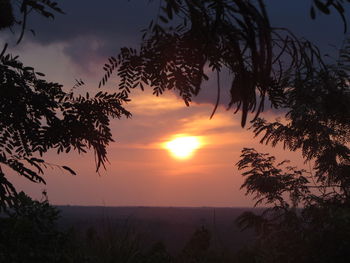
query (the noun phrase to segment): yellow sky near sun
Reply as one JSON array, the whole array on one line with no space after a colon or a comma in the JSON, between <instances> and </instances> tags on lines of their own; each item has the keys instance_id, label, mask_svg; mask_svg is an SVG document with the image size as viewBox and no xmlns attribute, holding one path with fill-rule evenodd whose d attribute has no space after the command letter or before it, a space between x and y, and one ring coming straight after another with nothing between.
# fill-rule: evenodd
<instances>
[{"instance_id":1,"label":"yellow sky near sun","mask_svg":"<svg viewBox=\"0 0 350 263\"><path fill-rule=\"evenodd\" d=\"M203 147L220 147L223 145L230 145L244 142L248 137L240 135L246 133L240 126L238 115L233 118L233 114L222 108L219 109L212 119L209 118L214 106L210 104L200 104L192 103L190 107L186 107L183 101L171 92L168 92L161 96L157 97L149 93L139 91L132 95L132 101L126 105L126 108L132 112L133 116L131 120L143 125L143 128L149 127L158 128L163 131L158 137L153 140L146 143L128 142L128 147L156 149L163 148L161 145L170 140L175 136L179 134L190 136L197 136L201 137ZM112 147L118 147L123 146L123 142L119 142ZM231 135L234 130L237 136ZM167 128L165 132L163 128Z\"/></svg>"}]
</instances>

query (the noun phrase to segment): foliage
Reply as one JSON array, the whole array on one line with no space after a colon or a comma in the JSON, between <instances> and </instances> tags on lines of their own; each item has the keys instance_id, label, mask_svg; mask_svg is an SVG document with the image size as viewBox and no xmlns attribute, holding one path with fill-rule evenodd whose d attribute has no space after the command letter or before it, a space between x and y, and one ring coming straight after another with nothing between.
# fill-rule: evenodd
<instances>
[{"instance_id":1,"label":"foliage","mask_svg":"<svg viewBox=\"0 0 350 263\"><path fill-rule=\"evenodd\" d=\"M210 246L211 236L209 230L202 226L202 227L198 229L194 232L192 236L185 246L182 252L183 258L183 262L205 262L207 254L209 254L207 252Z\"/></svg>"},{"instance_id":2,"label":"foliage","mask_svg":"<svg viewBox=\"0 0 350 263\"><path fill-rule=\"evenodd\" d=\"M244 212L237 220L238 225L243 229L251 228L255 229L257 236L257 241L250 253L254 255L252 262L349 262L350 254L347 248L350 242L350 218L349 199L339 193L339 190L322 185L314 185L312 176L304 171L299 171L291 166L285 173L278 165L274 165L275 158L267 154L258 153L252 149L243 149L242 159L238 164L240 169L248 169L243 175L247 177L242 187L247 189L247 194L254 194L259 203L272 204L272 206L264 210L262 214L258 215L251 212Z\"/></svg>"},{"instance_id":3,"label":"foliage","mask_svg":"<svg viewBox=\"0 0 350 263\"><path fill-rule=\"evenodd\" d=\"M47 163L42 157L50 150L56 150L58 154L63 152L67 153L72 150L83 153L90 149L94 150L97 170L107 162L106 147L113 140L109 125L111 118L129 117L130 113L122 107L122 103L128 100L122 94L99 92L93 96L87 95L74 95L73 90L66 92L60 84L46 81L43 73L37 72L32 67L24 66L17 57L6 53L6 44L0 56L0 148L0 211L14 205L17 199L16 191L14 187L5 175L5 170L1 168L6 167L33 182L45 183L43 176L46 166L57 166L72 174L76 174L71 168ZM45 7L61 12L52 1L37 1L23 1L21 8L23 12L23 19L22 23L24 26L28 8L35 10L45 16L52 17ZM79 81L76 85L80 86L84 83Z\"/></svg>"},{"instance_id":4,"label":"foliage","mask_svg":"<svg viewBox=\"0 0 350 263\"><path fill-rule=\"evenodd\" d=\"M109 127L109 117L118 118L131 115L121 105L126 99L117 94L111 94L104 92L100 92L90 98L89 94L76 96L71 92L64 92L60 84L47 82L39 77L43 74L35 72L33 68L25 67L15 58L7 55L0 58L1 97L0 102L1 123L0 130L1 135L0 146L0 163L10 168L19 174L34 182L45 182L41 175L48 164L41 158L49 149L55 149L59 153L75 150L80 153L92 148L95 152L97 170L107 160L106 153L106 147L113 138ZM13 203L14 189L11 184L5 177L4 172L1 172L2 183L1 202L2 208ZM73 174L76 174L69 168L63 165L62 168Z\"/></svg>"},{"instance_id":5,"label":"foliage","mask_svg":"<svg viewBox=\"0 0 350 263\"><path fill-rule=\"evenodd\" d=\"M281 168L287 162L285 161L275 165L275 157L269 155L256 152L254 149L244 148L242 151L241 159L237 164L239 170L246 169L242 176L247 177L241 188L246 188L246 194L255 194L254 199L257 200L256 205L263 203L268 204L272 204L279 207L289 207L289 206L284 199L286 193L288 193L294 207L297 207L298 203L305 200L305 196L310 193L307 184L309 181L304 170L298 170L294 167L287 166L285 173Z\"/></svg>"},{"instance_id":6,"label":"foliage","mask_svg":"<svg viewBox=\"0 0 350 263\"><path fill-rule=\"evenodd\" d=\"M70 259L70 262L102 262L100 263L109 262L131 262L135 263L142 262L142 251L140 245L141 237L127 221L125 224L120 225L114 222L108 221L103 221L97 228L93 227L89 227L84 231L79 231L73 228L68 234L67 245L67 254Z\"/></svg>"},{"instance_id":7,"label":"foliage","mask_svg":"<svg viewBox=\"0 0 350 263\"><path fill-rule=\"evenodd\" d=\"M114 72L121 80L118 86L120 92L126 96L134 89L139 87L143 90L145 85L153 87L153 93L158 96L166 90L176 90L188 106L194 96L200 92L202 81L208 79L207 73L209 69L217 72L218 84L218 92L217 103L214 109L213 115L220 100L220 86L219 73L224 67L233 75L230 89L231 99L228 107L237 106L235 111L242 110L242 127L246 123L248 112L255 112L256 118L264 108L264 103L267 97L275 109L280 106L281 95L289 86L289 82L294 79L294 75L308 75L316 68L323 68L323 63L317 48L308 41L299 39L286 29L272 27L263 0L255 1L229 0L165 0L160 2L160 9L157 17L144 32L142 44L139 50L123 48L117 57L112 56L104 66L105 74L100 82L100 86L105 84ZM326 1L314 0L311 9L311 17L315 18L315 8L327 15L333 7L345 21L343 5L345 1Z\"/></svg>"},{"instance_id":8,"label":"foliage","mask_svg":"<svg viewBox=\"0 0 350 263\"><path fill-rule=\"evenodd\" d=\"M154 244L153 245L149 251L145 254L144 259L144 263L169 263L174 261L173 258L168 251L164 243L159 241Z\"/></svg>"},{"instance_id":9,"label":"foliage","mask_svg":"<svg viewBox=\"0 0 350 263\"><path fill-rule=\"evenodd\" d=\"M65 262L63 249L65 240L64 234L57 230L56 223L59 213L57 209L51 206L46 198L42 201L34 201L22 192L20 192L17 197L18 201L13 209L9 211L5 216L0 218L0 261L6 263L53 262Z\"/></svg>"},{"instance_id":10,"label":"foliage","mask_svg":"<svg viewBox=\"0 0 350 263\"><path fill-rule=\"evenodd\" d=\"M295 82L284 94L283 107L287 109L286 118L270 123L262 119L257 119L253 124L252 128L256 136L262 136L260 142L274 146L281 142L285 148L293 151L301 150L305 159L310 165L310 172L292 167L280 168L285 162L275 165L275 157L257 152L253 149L245 148L242 152L241 159L237 164L239 169L245 170L243 174L246 178L242 188L246 189L246 194L252 194L259 204L271 205L260 216L249 212L244 213L237 221L241 228L254 228L258 235L255 253L258 262L349 262L350 254L347 248L350 243L350 195L349 174L350 170L349 127L350 121L349 56L350 47L348 41L340 52L340 60L334 65L328 65L327 70L315 71L306 80L298 76Z\"/></svg>"},{"instance_id":11,"label":"foliage","mask_svg":"<svg viewBox=\"0 0 350 263\"><path fill-rule=\"evenodd\" d=\"M315 71L312 76L305 79L298 77L288 91L284 93L285 99L282 106L288 111L285 118L284 123L280 120L270 123L262 119L258 119L253 125L253 130L256 136L262 135L260 142L274 146L279 143L283 143L284 148L294 151L300 149L306 161L314 161L315 179L324 186L337 186L347 198L349 197L350 183L348 176L350 169L350 150L348 144L350 140L350 89L349 85L350 77L350 73L349 69L350 61L348 56L350 51L350 44L349 39L340 53L340 59L337 64L328 66L327 70Z\"/></svg>"}]
</instances>

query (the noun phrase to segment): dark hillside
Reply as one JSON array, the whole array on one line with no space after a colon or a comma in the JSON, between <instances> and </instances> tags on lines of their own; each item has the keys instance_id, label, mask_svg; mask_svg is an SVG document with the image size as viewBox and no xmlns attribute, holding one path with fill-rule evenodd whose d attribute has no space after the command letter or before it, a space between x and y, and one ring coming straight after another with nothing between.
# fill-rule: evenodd
<instances>
[{"instance_id":1,"label":"dark hillside","mask_svg":"<svg viewBox=\"0 0 350 263\"><path fill-rule=\"evenodd\" d=\"M141 235L144 244L151 244L157 241L163 241L171 252L175 253L179 251L197 228L204 226L210 230L212 234L212 242L214 246L222 247L235 250L247 244L253 240L253 233L248 231L242 232L235 226L234 221L242 212L251 209L245 208L211 208L207 207L199 208L169 207L95 207L73 206L60 206L61 213L60 226L67 227L73 226L83 233L88 229L94 228L97 232L111 231L109 229L121 229L130 228Z\"/></svg>"}]
</instances>

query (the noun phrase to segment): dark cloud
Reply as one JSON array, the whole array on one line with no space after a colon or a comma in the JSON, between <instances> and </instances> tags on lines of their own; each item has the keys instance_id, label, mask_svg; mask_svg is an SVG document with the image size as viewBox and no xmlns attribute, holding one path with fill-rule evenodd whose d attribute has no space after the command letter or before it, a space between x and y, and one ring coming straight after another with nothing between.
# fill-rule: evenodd
<instances>
[{"instance_id":1,"label":"dark cloud","mask_svg":"<svg viewBox=\"0 0 350 263\"><path fill-rule=\"evenodd\" d=\"M297 1L293 0L287 1L282 1L266 0L267 8L269 12L270 22L273 27L282 28L286 28L292 31L297 36L311 41L317 45L321 50L323 52L331 55L336 53L335 45L339 47L345 36L343 23L339 14L334 9L330 15L321 14L321 13L317 11L316 19L312 20L310 16L310 9L312 1ZM349 5L345 4L346 14L349 14L350 10Z\"/></svg>"},{"instance_id":2,"label":"dark cloud","mask_svg":"<svg viewBox=\"0 0 350 263\"><path fill-rule=\"evenodd\" d=\"M124 1L106 0L102 1L82 0L63 0L59 2L61 8L67 13L64 15L57 14L55 19L49 22L47 19L37 16L31 16L29 27L33 28L38 33L34 40L48 44L54 42L65 42L80 36L95 36L103 38L114 39L118 40L123 43L123 37L138 39L139 37L137 33L148 24L149 20L153 18L156 13L156 9L153 2L145 1Z\"/></svg>"},{"instance_id":3,"label":"dark cloud","mask_svg":"<svg viewBox=\"0 0 350 263\"><path fill-rule=\"evenodd\" d=\"M99 49L94 51L104 55L110 51L114 51L114 47L118 47L126 45L134 45L138 43L141 35L140 30L146 27L150 21L157 14L159 1L137 0L130 1L122 0L117 1L113 0L96 1L90 0L59 0L60 7L66 12L66 15L57 14L55 20L49 21L47 19L34 15L30 18L28 27L34 29L37 33L35 37L31 37L28 33L27 36L32 41L36 41L42 44L48 44L56 42L69 42L77 38L90 37L101 39L104 43L111 42L110 44L102 44ZM271 20L271 24L275 26L289 28L298 35L306 37L318 43L322 48L327 47L331 44L338 44L343 37L342 33L343 29L341 19L335 12L328 16L319 14L314 22L309 15L310 1L278 1L267 0L267 6ZM85 45L80 45L81 50L85 48ZM67 52L72 56L73 52ZM71 44L77 44L76 41ZM76 50L76 47L71 48Z\"/></svg>"},{"instance_id":4,"label":"dark cloud","mask_svg":"<svg viewBox=\"0 0 350 263\"><path fill-rule=\"evenodd\" d=\"M35 14L31 15L28 24L28 29L36 30L34 35L27 31L23 42L33 42L42 45L46 45L60 43L64 44L64 52L74 63L89 73L89 65L98 62L103 62L107 57L118 53L121 47L126 46L135 46L140 42L141 36L141 30L147 26L151 19L155 16L158 9L155 1L126 1L104 0L106 1L78 0L73 1L67 0L63 0L58 3L65 13L65 15L57 14L54 20L44 18ZM17 39L15 35L12 43Z\"/></svg>"},{"instance_id":5,"label":"dark cloud","mask_svg":"<svg viewBox=\"0 0 350 263\"><path fill-rule=\"evenodd\" d=\"M32 36L28 31L24 40L45 45L56 43L64 43L64 53L85 72L90 73L92 65L96 64L99 69L108 56L117 54L121 46L136 46L140 41L141 34L140 30L147 27L151 19L155 17L158 11L159 1L139 0L130 1L124 0L117 1L113 0L96 1L90 0L60 0L59 5L67 14L63 15L57 14L55 20L50 20L32 14L28 23L28 28L33 28L37 36ZM280 1L266 0L272 26L290 28L296 35L305 37L316 42L325 53L335 54L336 49L331 45L339 45L344 37L341 19L335 12L329 16L319 14L314 22L309 15L310 1ZM194 101L215 103L217 90L215 77L203 85L203 91ZM230 80L222 80L222 104L227 106L229 96Z\"/></svg>"},{"instance_id":6,"label":"dark cloud","mask_svg":"<svg viewBox=\"0 0 350 263\"><path fill-rule=\"evenodd\" d=\"M102 66L106 61L109 56L118 54L119 50L122 45L118 45L112 41L109 41L105 38L97 38L96 36L88 35L75 38L65 44L63 51L71 60L74 64L78 66L85 74L98 74L102 75Z\"/></svg>"},{"instance_id":7,"label":"dark cloud","mask_svg":"<svg viewBox=\"0 0 350 263\"><path fill-rule=\"evenodd\" d=\"M66 15L57 14L55 20L48 21L47 19L33 15L29 21L29 27L35 29L38 33L35 39L43 43L51 43L57 41L65 41L83 35L93 35L114 38L118 38L122 36L127 36L139 39L139 30L146 27L151 19L158 13L159 1L139 0L128 1L122 0L117 1L113 0L96 1L90 0L62 0L58 2L60 6L66 13ZM316 20L312 20L309 15L310 1L298 1L297 4L294 0L284 1L279 1L267 0L266 2L272 26L289 28L297 34L312 39L321 40L325 43L332 43L335 38L342 37L343 26L340 16L334 12L330 15L318 15Z\"/></svg>"}]
</instances>

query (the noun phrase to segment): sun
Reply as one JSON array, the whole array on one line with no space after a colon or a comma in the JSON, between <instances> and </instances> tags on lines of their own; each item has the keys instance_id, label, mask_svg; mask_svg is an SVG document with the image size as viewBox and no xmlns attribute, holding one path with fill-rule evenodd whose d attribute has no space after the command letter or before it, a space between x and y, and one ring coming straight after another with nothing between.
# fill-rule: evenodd
<instances>
[{"instance_id":1,"label":"sun","mask_svg":"<svg viewBox=\"0 0 350 263\"><path fill-rule=\"evenodd\" d=\"M165 148L169 150L173 156L179 159L186 159L192 156L193 152L199 148L200 148L201 144L199 138L195 136L181 136L165 143Z\"/></svg>"}]
</instances>

